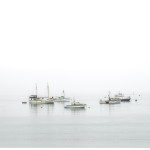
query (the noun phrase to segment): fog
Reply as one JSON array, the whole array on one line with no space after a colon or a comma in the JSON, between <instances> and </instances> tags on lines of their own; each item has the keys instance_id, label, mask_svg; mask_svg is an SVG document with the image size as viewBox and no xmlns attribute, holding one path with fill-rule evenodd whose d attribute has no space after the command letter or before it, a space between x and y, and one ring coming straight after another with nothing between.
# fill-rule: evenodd
<instances>
[{"instance_id":1,"label":"fog","mask_svg":"<svg viewBox=\"0 0 150 150\"><path fill-rule=\"evenodd\" d=\"M109 90L114 93L120 91L127 94L138 93L148 93L150 88L150 51L149 53L150 47L150 2L145 0L145 1L132 0L120 1L119 0L109 1L101 0L103 1L75 0L72 1L68 0L61 1L61 0L44 1L34 0L19 1L15 0L14 1L2 0L0 3L0 86L0 95L19 95L28 96L35 93L35 85L37 82L38 88L38 93L42 95L46 94L46 89L47 83L49 83L51 96L61 95L62 90L64 90L68 96L75 96L80 94L85 95L96 95L107 94Z\"/></svg>"}]
</instances>

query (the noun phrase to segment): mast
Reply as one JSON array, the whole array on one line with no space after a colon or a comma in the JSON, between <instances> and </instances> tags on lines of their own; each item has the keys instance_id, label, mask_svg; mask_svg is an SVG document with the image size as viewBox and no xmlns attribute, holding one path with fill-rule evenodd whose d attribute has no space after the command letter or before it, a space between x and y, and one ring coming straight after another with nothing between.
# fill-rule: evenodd
<instances>
[{"instance_id":1,"label":"mast","mask_svg":"<svg viewBox=\"0 0 150 150\"><path fill-rule=\"evenodd\" d=\"M65 98L65 93L63 89L63 95Z\"/></svg>"},{"instance_id":2,"label":"mast","mask_svg":"<svg viewBox=\"0 0 150 150\"><path fill-rule=\"evenodd\" d=\"M109 90L109 95L108 96L110 101L110 94L111 92Z\"/></svg>"},{"instance_id":3,"label":"mast","mask_svg":"<svg viewBox=\"0 0 150 150\"><path fill-rule=\"evenodd\" d=\"M36 97L37 95L37 83L36 85Z\"/></svg>"},{"instance_id":4,"label":"mast","mask_svg":"<svg viewBox=\"0 0 150 150\"><path fill-rule=\"evenodd\" d=\"M47 82L47 86L48 94L48 100L49 98L49 86Z\"/></svg>"}]
</instances>

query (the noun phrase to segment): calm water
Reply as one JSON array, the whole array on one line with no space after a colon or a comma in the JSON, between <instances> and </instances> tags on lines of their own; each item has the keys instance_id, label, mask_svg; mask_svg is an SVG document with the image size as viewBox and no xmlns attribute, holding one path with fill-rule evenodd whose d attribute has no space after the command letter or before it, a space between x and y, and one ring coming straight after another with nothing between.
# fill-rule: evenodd
<instances>
[{"instance_id":1,"label":"calm water","mask_svg":"<svg viewBox=\"0 0 150 150\"><path fill-rule=\"evenodd\" d=\"M99 98L101 98L97 96L91 97L84 96L76 98L81 102L86 103L88 107L85 109L64 109L64 105L68 103L61 103L57 102L53 104L36 105L26 104L20 103L23 101L27 101L27 99L19 99L4 97L0 97L0 147L18 147L22 148L27 147L47 147L51 148L53 147L62 148L69 147L73 148L92 147L121 147L119 148L128 147L150 147L150 101L149 96L145 95L139 96L132 96L132 102L123 102L120 104L109 105L105 104L99 104ZM139 101L135 102L136 97Z\"/></svg>"}]
</instances>

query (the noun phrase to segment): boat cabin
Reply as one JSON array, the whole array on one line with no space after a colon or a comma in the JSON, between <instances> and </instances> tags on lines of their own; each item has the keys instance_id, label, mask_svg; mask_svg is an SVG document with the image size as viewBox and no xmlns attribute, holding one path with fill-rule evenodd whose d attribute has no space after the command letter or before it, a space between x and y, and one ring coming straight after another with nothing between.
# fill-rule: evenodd
<instances>
[{"instance_id":1,"label":"boat cabin","mask_svg":"<svg viewBox=\"0 0 150 150\"><path fill-rule=\"evenodd\" d=\"M33 95L29 96L30 100L34 100L37 99L37 95Z\"/></svg>"}]
</instances>

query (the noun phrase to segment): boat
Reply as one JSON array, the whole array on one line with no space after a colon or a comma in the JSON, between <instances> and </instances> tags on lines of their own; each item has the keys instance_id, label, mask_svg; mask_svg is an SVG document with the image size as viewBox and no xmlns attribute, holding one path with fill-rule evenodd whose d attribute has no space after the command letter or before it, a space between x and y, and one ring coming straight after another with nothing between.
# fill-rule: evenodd
<instances>
[{"instance_id":1,"label":"boat","mask_svg":"<svg viewBox=\"0 0 150 150\"><path fill-rule=\"evenodd\" d=\"M63 91L63 96L58 97L54 98L54 101L57 102L70 102L70 98L68 96L66 99L64 89Z\"/></svg>"},{"instance_id":2,"label":"boat","mask_svg":"<svg viewBox=\"0 0 150 150\"><path fill-rule=\"evenodd\" d=\"M22 104L26 104L28 102L22 102Z\"/></svg>"},{"instance_id":3,"label":"boat","mask_svg":"<svg viewBox=\"0 0 150 150\"><path fill-rule=\"evenodd\" d=\"M41 101L42 99L36 95L30 95L29 98L29 103L32 103L41 104Z\"/></svg>"},{"instance_id":4,"label":"boat","mask_svg":"<svg viewBox=\"0 0 150 150\"><path fill-rule=\"evenodd\" d=\"M105 99L102 100L101 98L99 102L101 104L120 104L120 100L121 102L120 98L111 98L110 95L110 91L107 99L105 96Z\"/></svg>"},{"instance_id":5,"label":"boat","mask_svg":"<svg viewBox=\"0 0 150 150\"><path fill-rule=\"evenodd\" d=\"M68 108L85 108L86 106L86 104L82 104L78 102L75 102L75 100L70 104L72 105L66 105L63 107Z\"/></svg>"},{"instance_id":6,"label":"boat","mask_svg":"<svg viewBox=\"0 0 150 150\"><path fill-rule=\"evenodd\" d=\"M109 104L119 104L121 102L119 98L110 98L109 100Z\"/></svg>"},{"instance_id":7,"label":"boat","mask_svg":"<svg viewBox=\"0 0 150 150\"><path fill-rule=\"evenodd\" d=\"M123 95L125 94L123 94L119 92L119 93L115 95L115 98L118 98L122 101L128 101L129 102L131 98L129 97L131 96L126 97Z\"/></svg>"},{"instance_id":8,"label":"boat","mask_svg":"<svg viewBox=\"0 0 150 150\"><path fill-rule=\"evenodd\" d=\"M119 104L120 103L120 99L118 98L109 98L111 99L102 100L102 99L98 102L101 104Z\"/></svg>"},{"instance_id":9,"label":"boat","mask_svg":"<svg viewBox=\"0 0 150 150\"><path fill-rule=\"evenodd\" d=\"M51 97L50 99L49 92L49 85L47 85L48 93L48 97L38 97L37 92L37 84L36 86L36 95L33 95L29 96L29 103L34 104L54 104L54 101Z\"/></svg>"},{"instance_id":10,"label":"boat","mask_svg":"<svg viewBox=\"0 0 150 150\"><path fill-rule=\"evenodd\" d=\"M102 104L109 104L109 99L107 98L103 98L105 99L100 99L99 103Z\"/></svg>"},{"instance_id":11,"label":"boat","mask_svg":"<svg viewBox=\"0 0 150 150\"><path fill-rule=\"evenodd\" d=\"M70 98L66 98L63 96L59 96L61 97L57 97L53 100L56 102L70 102Z\"/></svg>"}]
</instances>

